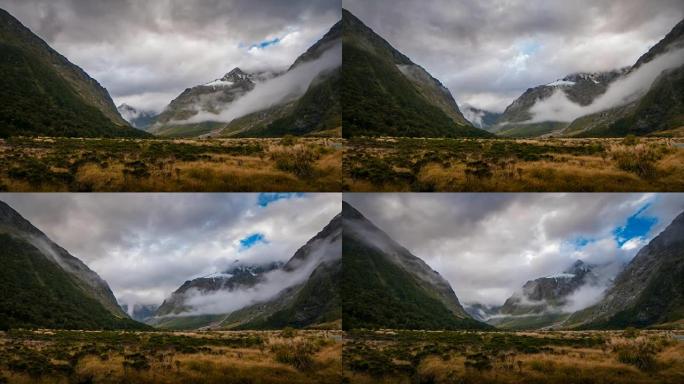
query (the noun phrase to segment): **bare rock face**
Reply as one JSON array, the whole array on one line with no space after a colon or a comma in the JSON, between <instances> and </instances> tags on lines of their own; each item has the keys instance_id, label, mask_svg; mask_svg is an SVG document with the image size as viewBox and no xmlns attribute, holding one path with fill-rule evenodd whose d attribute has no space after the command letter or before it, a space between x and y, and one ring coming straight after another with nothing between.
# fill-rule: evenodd
<instances>
[{"instance_id":1,"label":"bare rock face","mask_svg":"<svg viewBox=\"0 0 684 384\"><path fill-rule=\"evenodd\" d=\"M551 311L557 311L567 303L567 297L581 287L587 284L593 284L598 283L598 278L593 272L594 266L587 264L580 260L578 260L570 267L561 273L528 281L523 286L520 292L507 299L500 311L503 314L511 315L534 314L539 314Z\"/></svg>"}]
</instances>

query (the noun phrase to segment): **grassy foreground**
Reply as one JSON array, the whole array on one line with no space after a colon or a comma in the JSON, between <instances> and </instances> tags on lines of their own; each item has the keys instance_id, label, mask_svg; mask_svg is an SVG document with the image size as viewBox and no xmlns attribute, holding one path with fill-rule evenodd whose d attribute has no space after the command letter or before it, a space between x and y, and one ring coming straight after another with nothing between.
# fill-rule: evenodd
<instances>
[{"instance_id":1,"label":"grassy foreground","mask_svg":"<svg viewBox=\"0 0 684 384\"><path fill-rule=\"evenodd\" d=\"M342 378L342 338L341 331L296 331L288 329L281 331L207 332L187 332L181 333L159 332L69 331L27 331L15 330L0 333L0 383L236 383L339 383Z\"/></svg>"},{"instance_id":2,"label":"grassy foreground","mask_svg":"<svg viewBox=\"0 0 684 384\"><path fill-rule=\"evenodd\" d=\"M344 189L350 191L532 191L538 192L553 191L684 191L684 146L681 139L665 138L641 138L629 137L624 139L424 139L416 138L361 138L349 140L343 156Z\"/></svg>"},{"instance_id":3,"label":"grassy foreground","mask_svg":"<svg viewBox=\"0 0 684 384\"><path fill-rule=\"evenodd\" d=\"M18 138L0 139L0 191L190 191L341 191L342 139L324 138L240 139L95 139L72 138Z\"/></svg>"},{"instance_id":4,"label":"grassy foreground","mask_svg":"<svg viewBox=\"0 0 684 384\"><path fill-rule=\"evenodd\" d=\"M684 378L684 343L669 331L629 331L545 332L514 333L510 332L410 331L360 331L348 333L343 353L345 381L355 383L602 383L682 383Z\"/></svg>"}]
</instances>

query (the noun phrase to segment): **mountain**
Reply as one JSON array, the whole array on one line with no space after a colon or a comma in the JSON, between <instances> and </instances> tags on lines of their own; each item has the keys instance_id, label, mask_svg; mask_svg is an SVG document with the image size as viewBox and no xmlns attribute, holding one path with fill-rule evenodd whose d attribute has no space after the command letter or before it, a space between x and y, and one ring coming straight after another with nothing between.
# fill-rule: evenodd
<instances>
[{"instance_id":1,"label":"mountain","mask_svg":"<svg viewBox=\"0 0 684 384\"><path fill-rule=\"evenodd\" d=\"M143 323L155 315L156 310L158 309L158 305L154 304L143 305L141 304L134 304L131 308L126 304L121 305L124 312L126 312L131 318L135 320Z\"/></svg>"},{"instance_id":2,"label":"mountain","mask_svg":"<svg viewBox=\"0 0 684 384\"><path fill-rule=\"evenodd\" d=\"M525 122L533 117L530 111L535 102L547 99L558 90L563 91L569 100L581 106L587 106L607 91L609 86L619 80L623 80L665 53L678 52L678 57L684 63L684 19L682 20L658 43L642 56L630 67L607 72L574 74L548 84L529 89L508 107L493 129L498 135L514 137L527 137L552 135L583 137L620 137L628 134L643 135L668 133L684 126L684 97L681 91L684 87L684 64L661 72L645 91L629 95L628 101L621 105L577 118L571 122L550 121L526 124Z\"/></svg>"},{"instance_id":3,"label":"mountain","mask_svg":"<svg viewBox=\"0 0 684 384\"><path fill-rule=\"evenodd\" d=\"M448 89L421 67L414 63L347 10L343 10L342 23L343 35L342 94L344 137L363 136L461 137L486 137L491 135L487 132L474 127L465 119Z\"/></svg>"},{"instance_id":4,"label":"mountain","mask_svg":"<svg viewBox=\"0 0 684 384\"><path fill-rule=\"evenodd\" d=\"M469 105L464 105L462 111L465 118L474 126L481 129L488 130L493 126L502 115L503 114L479 109Z\"/></svg>"},{"instance_id":5,"label":"mountain","mask_svg":"<svg viewBox=\"0 0 684 384\"><path fill-rule=\"evenodd\" d=\"M96 329L137 329L146 327L130 319L119 306L107 283L81 261L53 242L44 234L4 202L0 202L0 258L2 266L0 272L3 288L0 292L0 322L3 326L29 328Z\"/></svg>"},{"instance_id":6,"label":"mountain","mask_svg":"<svg viewBox=\"0 0 684 384\"><path fill-rule=\"evenodd\" d=\"M80 68L61 55L7 12L0 8L0 86L3 90L0 94L0 136L35 135L93 137L121 137L126 136L143 137L148 134L130 127L119 114L107 90Z\"/></svg>"},{"instance_id":7,"label":"mountain","mask_svg":"<svg viewBox=\"0 0 684 384\"><path fill-rule=\"evenodd\" d=\"M582 260L578 260L568 268L560 273L531 280L525 283L520 291L508 298L497 314L487 322L500 328L513 329L537 329L559 324L569 316L569 311L564 307L569 304L569 297L583 286L599 286L600 279L595 272L596 266L584 263Z\"/></svg>"},{"instance_id":8,"label":"mountain","mask_svg":"<svg viewBox=\"0 0 684 384\"><path fill-rule=\"evenodd\" d=\"M331 69L325 70L318 74L301 97L293 99L267 109L246 115L229 123L219 135L231 135L243 137L275 137L287 135L341 136L341 108L339 91L341 86L341 75L340 66ZM327 52L339 52L341 65L341 49L342 23L338 22L318 41L304 53L298 57L288 70L285 75L307 70L303 65L312 63L320 58Z\"/></svg>"},{"instance_id":9,"label":"mountain","mask_svg":"<svg viewBox=\"0 0 684 384\"><path fill-rule=\"evenodd\" d=\"M419 258L397 243L349 204L343 201L343 240L342 305L344 329L367 328L372 329L385 328L408 329L467 329L488 328L488 326L473 319L463 308L448 282Z\"/></svg>"},{"instance_id":10,"label":"mountain","mask_svg":"<svg viewBox=\"0 0 684 384\"><path fill-rule=\"evenodd\" d=\"M117 107L117 110L124 120L125 120L134 127L138 129L144 130L148 128L154 121L157 115L153 112L149 111L139 110L127 104L123 103Z\"/></svg>"},{"instance_id":11,"label":"mountain","mask_svg":"<svg viewBox=\"0 0 684 384\"><path fill-rule=\"evenodd\" d=\"M607 110L581 117L572 122L563 132L567 136L599 137L604 136L624 136L628 134L642 135L655 134L684 127L684 96L681 91L684 87L684 51L684 20L682 20L659 42L643 55L636 62L626 73L627 76L667 52L679 51L679 56L682 64L675 68L662 72L644 94L627 104Z\"/></svg>"},{"instance_id":12,"label":"mountain","mask_svg":"<svg viewBox=\"0 0 684 384\"><path fill-rule=\"evenodd\" d=\"M277 137L289 134L296 135L337 135L333 132L341 126L339 92L340 74L339 67L321 71L301 94L294 91L278 102L257 111L245 114L227 123L212 121L189 123L183 122L202 112L211 115L229 109L232 104L254 90L258 86L265 89L282 87L284 83L291 81L304 81L298 78L311 68L303 67L314 62L330 50L340 50L341 23L337 23L318 41L296 59L285 72L246 72L237 67L221 78L208 83L187 89L171 102L157 118L151 128L152 133L164 136L193 136L206 135L228 137Z\"/></svg>"},{"instance_id":13,"label":"mountain","mask_svg":"<svg viewBox=\"0 0 684 384\"><path fill-rule=\"evenodd\" d=\"M539 136L562 130L569 125L568 123L551 121L535 123L523 123L533 118L530 110L537 102L550 98L555 92L560 91L564 93L570 101L583 106L589 105L599 96L605 93L609 85L626 73L627 69L613 71L592 73L578 73L569 75L563 78L547 84L528 89L507 108L491 129L499 135L511 137L524 137Z\"/></svg>"},{"instance_id":14,"label":"mountain","mask_svg":"<svg viewBox=\"0 0 684 384\"><path fill-rule=\"evenodd\" d=\"M247 73L236 67L222 77L207 83L186 89L177 97L155 118L153 123L150 127L150 131L157 135L164 136L196 136L208 133L224 124L216 122L182 123L201 112L217 114L236 100L243 96L254 88L258 82L262 82L273 76L269 73Z\"/></svg>"},{"instance_id":15,"label":"mountain","mask_svg":"<svg viewBox=\"0 0 684 384\"><path fill-rule=\"evenodd\" d=\"M198 293L203 294L208 294L219 291L232 291L254 287L257 284L263 282L265 273L278 269L282 267L282 263L276 262L267 263L263 265L242 265L237 261L233 264L238 264L219 274L215 274L186 281L184 284L172 293L171 297L164 301L155 312L155 316L163 316L179 314L193 309L186 304L189 295Z\"/></svg>"},{"instance_id":16,"label":"mountain","mask_svg":"<svg viewBox=\"0 0 684 384\"><path fill-rule=\"evenodd\" d=\"M574 328L596 329L633 327L645 327L684 319L684 213L680 213L668 227L641 249L623 271L619 273L614 282L599 303L575 313L566 321L565 325Z\"/></svg>"},{"instance_id":17,"label":"mountain","mask_svg":"<svg viewBox=\"0 0 684 384\"><path fill-rule=\"evenodd\" d=\"M667 52L679 51L679 56L682 64L659 75L645 94L628 104L582 117L572 122L564 133L568 135L589 137L596 136L624 136L630 134L638 135L663 134L684 127L684 97L681 92L684 87L684 26L683 19L659 42L645 54L639 58L629 71L631 73L654 60L659 56Z\"/></svg>"},{"instance_id":18,"label":"mountain","mask_svg":"<svg viewBox=\"0 0 684 384\"><path fill-rule=\"evenodd\" d=\"M487 322L492 316L498 315L501 307L497 305L486 305L479 303L472 303L470 304L464 304L464 309L470 316L476 320L483 322Z\"/></svg>"},{"instance_id":19,"label":"mountain","mask_svg":"<svg viewBox=\"0 0 684 384\"><path fill-rule=\"evenodd\" d=\"M229 270L225 276L203 278L187 282L168 300L160 307L152 324L160 327L181 329L196 328L229 329L276 329L288 326L300 328L309 327L332 327L341 320L339 282L341 270L341 216L338 215L316 235L294 253L288 262L283 265L278 263L255 267L247 267ZM194 309L177 299L183 292L188 292L189 287L193 287L204 294L220 292L235 292L246 289L257 290L270 287L270 280L292 281L303 280L277 292L267 300L259 301L229 313L192 316L187 316L182 313Z\"/></svg>"}]
</instances>

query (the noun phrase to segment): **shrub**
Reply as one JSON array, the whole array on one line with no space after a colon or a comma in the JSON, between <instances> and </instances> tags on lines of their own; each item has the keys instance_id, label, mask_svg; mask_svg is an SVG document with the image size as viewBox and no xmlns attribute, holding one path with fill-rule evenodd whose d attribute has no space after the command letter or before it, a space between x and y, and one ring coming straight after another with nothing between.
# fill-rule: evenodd
<instances>
[{"instance_id":1,"label":"shrub","mask_svg":"<svg viewBox=\"0 0 684 384\"><path fill-rule=\"evenodd\" d=\"M276 168L283 171L290 172L300 177L310 177L313 173L313 165L318 156L312 151L306 148L299 148L288 151L280 151L272 152L271 157L275 162Z\"/></svg>"},{"instance_id":2,"label":"shrub","mask_svg":"<svg viewBox=\"0 0 684 384\"><path fill-rule=\"evenodd\" d=\"M632 146L637 144L639 143L639 139L633 134L628 134L623 140L623 144L626 145Z\"/></svg>"},{"instance_id":3,"label":"shrub","mask_svg":"<svg viewBox=\"0 0 684 384\"><path fill-rule=\"evenodd\" d=\"M619 168L626 171L634 173L641 177L648 178L656 177L656 163L665 155L666 148L659 146L640 144L628 147L624 146L614 147L611 152L611 156Z\"/></svg>"},{"instance_id":4,"label":"shrub","mask_svg":"<svg viewBox=\"0 0 684 384\"><path fill-rule=\"evenodd\" d=\"M656 367L656 355L665 345L657 340L651 340L641 337L631 340L626 340L613 345L613 350L617 355L617 360L622 363L629 364L635 366L641 370L646 371L653 371Z\"/></svg>"},{"instance_id":5,"label":"shrub","mask_svg":"<svg viewBox=\"0 0 684 384\"><path fill-rule=\"evenodd\" d=\"M286 327L280 332L280 336L284 338L292 338L296 336L297 335L297 331L294 328L290 327Z\"/></svg>"},{"instance_id":6,"label":"shrub","mask_svg":"<svg viewBox=\"0 0 684 384\"><path fill-rule=\"evenodd\" d=\"M124 368L131 368L137 370L149 370L150 366L148 359L141 353L133 353L135 354L125 355L125 359L123 363Z\"/></svg>"},{"instance_id":7,"label":"shrub","mask_svg":"<svg viewBox=\"0 0 684 384\"><path fill-rule=\"evenodd\" d=\"M292 146L296 144L297 143L297 139L295 136L291 135L286 135L281 139L280 143L285 146Z\"/></svg>"},{"instance_id":8,"label":"shrub","mask_svg":"<svg viewBox=\"0 0 684 384\"><path fill-rule=\"evenodd\" d=\"M316 346L309 342L303 341L304 342L286 343L274 344L271 346L271 350L275 355L275 360L282 363L291 365L300 370L309 369L313 364L313 355L317 350Z\"/></svg>"},{"instance_id":9,"label":"shrub","mask_svg":"<svg viewBox=\"0 0 684 384\"><path fill-rule=\"evenodd\" d=\"M475 354L468 355L465 364L466 367L475 369L479 371L489 370L492 369L492 363L489 357L484 353L477 353Z\"/></svg>"}]
</instances>

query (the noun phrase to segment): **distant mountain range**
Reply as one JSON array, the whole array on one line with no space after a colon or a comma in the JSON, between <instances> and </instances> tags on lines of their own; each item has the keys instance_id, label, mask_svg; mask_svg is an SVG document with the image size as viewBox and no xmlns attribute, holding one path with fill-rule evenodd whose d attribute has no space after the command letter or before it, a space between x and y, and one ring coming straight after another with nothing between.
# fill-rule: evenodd
<instances>
[{"instance_id":1,"label":"distant mountain range","mask_svg":"<svg viewBox=\"0 0 684 384\"><path fill-rule=\"evenodd\" d=\"M125 103L123 103L117 107L117 110L123 119L125 120L134 127L138 129L144 130L148 129L151 124L155 121L157 114L151 111L139 110Z\"/></svg>"},{"instance_id":2,"label":"distant mountain range","mask_svg":"<svg viewBox=\"0 0 684 384\"><path fill-rule=\"evenodd\" d=\"M502 115L502 113L493 112L481 109L468 105L464 105L462 109L463 114L466 119L475 127L489 131L491 131L491 129Z\"/></svg>"},{"instance_id":3,"label":"distant mountain range","mask_svg":"<svg viewBox=\"0 0 684 384\"><path fill-rule=\"evenodd\" d=\"M681 92L684 87L684 54L681 53L684 48L684 20L682 20L657 44L637 60L635 64L629 67L606 72L573 74L551 83L528 89L510 105L491 130L499 135L513 137L530 137L547 135L592 137L661 134L667 134L684 126L684 97ZM645 92L633 95L623 104L579 117L570 122L552 120L528 123L533 117L531 111L534 105L549 98L557 91L563 92L569 101L579 106L589 106L608 90L616 81L625 79L663 54L679 51L682 64L677 67L662 72Z\"/></svg>"},{"instance_id":4,"label":"distant mountain range","mask_svg":"<svg viewBox=\"0 0 684 384\"><path fill-rule=\"evenodd\" d=\"M0 323L7 327L16 328L106 329L147 329L146 325L132 321L119 306L107 283L78 259L56 244L8 205L0 201L0 258L2 266L0 273L3 288L0 292Z\"/></svg>"},{"instance_id":5,"label":"distant mountain range","mask_svg":"<svg viewBox=\"0 0 684 384\"><path fill-rule=\"evenodd\" d=\"M397 243L347 202L343 202L343 237L342 308L344 329L366 328L371 329L387 328L404 329L486 329L491 327L475 320L465 311L448 282L419 258Z\"/></svg>"},{"instance_id":6,"label":"distant mountain range","mask_svg":"<svg viewBox=\"0 0 684 384\"><path fill-rule=\"evenodd\" d=\"M220 274L209 276L187 281L167 299L147 322L157 327L176 329L195 329L200 328L223 329L271 329L289 326L298 328L313 327L333 328L338 327L341 321L339 281L341 270L342 227L341 216L339 215L297 251L288 262L284 264L275 262L262 265L246 265L239 263ZM257 301L244 307L225 313L195 314L196 310L188 301L194 295L208 296L213 294L234 292L237 296L248 290L257 290L266 286L276 273L286 280L296 279L300 274L305 274L304 281L288 286L264 301Z\"/></svg>"},{"instance_id":7,"label":"distant mountain range","mask_svg":"<svg viewBox=\"0 0 684 384\"><path fill-rule=\"evenodd\" d=\"M7 12L0 9L0 96L0 136L35 135L91 137L145 137L150 135L144 132L131 127L119 114L107 90L82 70L57 52Z\"/></svg>"},{"instance_id":8,"label":"distant mountain range","mask_svg":"<svg viewBox=\"0 0 684 384\"><path fill-rule=\"evenodd\" d=\"M459 137L487 137L492 135L487 132L474 127L465 119L449 90L425 70L396 49L351 13L343 9L342 21L343 25L343 46L342 85L343 131L344 137L365 136Z\"/></svg>"}]
</instances>

